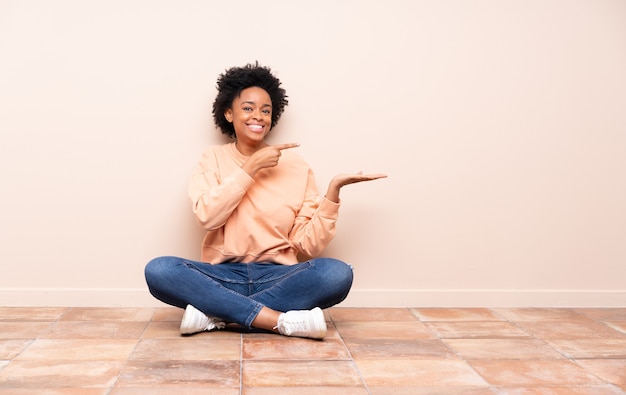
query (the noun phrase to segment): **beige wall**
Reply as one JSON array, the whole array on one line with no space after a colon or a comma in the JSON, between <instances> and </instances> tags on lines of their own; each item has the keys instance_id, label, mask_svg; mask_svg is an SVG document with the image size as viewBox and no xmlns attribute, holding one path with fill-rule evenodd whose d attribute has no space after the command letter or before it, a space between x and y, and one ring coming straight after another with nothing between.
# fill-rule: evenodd
<instances>
[{"instance_id":1,"label":"beige wall","mask_svg":"<svg viewBox=\"0 0 626 395\"><path fill-rule=\"evenodd\" d=\"M389 179L344 189L338 234L326 253L354 264L357 278L347 306L626 306L626 2L619 0L532 0L248 1L88 1L0 0L0 166L2 170L0 217L0 305L159 305L148 295L142 274L145 263L157 254L198 258L201 234L192 217L186 195L186 182L205 145L224 142L209 117L216 76L226 68L256 60L272 67L287 88L291 103L271 139L275 142L300 142L299 150L315 170L322 189L336 172L386 172Z\"/></svg>"}]
</instances>

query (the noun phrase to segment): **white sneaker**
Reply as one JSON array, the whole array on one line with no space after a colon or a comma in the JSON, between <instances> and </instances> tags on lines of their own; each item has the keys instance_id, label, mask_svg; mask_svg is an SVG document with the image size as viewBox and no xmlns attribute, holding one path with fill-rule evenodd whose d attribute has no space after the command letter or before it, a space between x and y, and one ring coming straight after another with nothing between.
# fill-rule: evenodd
<instances>
[{"instance_id":1,"label":"white sneaker","mask_svg":"<svg viewBox=\"0 0 626 395\"><path fill-rule=\"evenodd\" d=\"M311 310L291 311L283 313L279 316L277 328L280 334L290 336L303 337L317 339L321 339L325 337L327 332L327 328L325 318L322 310L318 307Z\"/></svg>"},{"instance_id":2,"label":"white sneaker","mask_svg":"<svg viewBox=\"0 0 626 395\"><path fill-rule=\"evenodd\" d=\"M206 315L191 305L187 305L180 326L180 333L184 335L192 334L204 331L209 331L215 329L223 329L226 325L226 323L215 317L211 317Z\"/></svg>"}]
</instances>

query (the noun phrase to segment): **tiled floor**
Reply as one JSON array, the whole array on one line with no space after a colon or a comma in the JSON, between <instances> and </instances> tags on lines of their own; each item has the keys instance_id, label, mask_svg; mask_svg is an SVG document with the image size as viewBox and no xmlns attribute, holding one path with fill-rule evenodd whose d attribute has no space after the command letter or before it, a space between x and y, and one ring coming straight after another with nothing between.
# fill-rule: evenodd
<instances>
[{"instance_id":1,"label":"tiled floor","mask_svg":"<svg viewBox=\"0 0 626 395\"><path fill-rule=\"evenodd\" d=\"M468 394L626 394L626 309L374 309L334 308L326 311L330 335L323 341L283 337L271 334L221 331L182 337L177 333L182 310L171 308L30 308L0 307L0 394L154 395L215 394L233 395L328 394L356 395L367 394Z\"/></svg>"}]
</instances>

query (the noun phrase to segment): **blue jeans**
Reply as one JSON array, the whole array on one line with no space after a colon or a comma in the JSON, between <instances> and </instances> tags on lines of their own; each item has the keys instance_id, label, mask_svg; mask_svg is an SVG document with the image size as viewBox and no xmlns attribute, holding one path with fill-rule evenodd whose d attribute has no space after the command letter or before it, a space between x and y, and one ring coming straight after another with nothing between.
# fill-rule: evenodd
<instances>
[{"instance_id":1,"label":"blue jeans","mask_svg":"<svg viewBox=\"0 0 626 395\"><path fill-rule=\"evenodd\" d=\"M162 302L182 308L190 304L206 314L233 323L237 323L249 328L259 312L264 306L283 313L290 310L307 310L317 307L326 308L337 304L346 298L351 287L353 279L352 267L341 261L329 258L318 258L292 265L284 265L272 263L224 263L215 265L174 257L159 257L149 262L145 269L145 276L151 294Z\"/></svg>"}]
</instances>

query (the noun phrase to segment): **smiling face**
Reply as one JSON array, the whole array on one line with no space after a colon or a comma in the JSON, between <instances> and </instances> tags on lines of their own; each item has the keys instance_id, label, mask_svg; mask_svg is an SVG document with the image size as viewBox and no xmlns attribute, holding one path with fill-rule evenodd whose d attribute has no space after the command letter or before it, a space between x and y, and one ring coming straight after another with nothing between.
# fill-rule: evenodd
<instances>
[{"instance_id":1,"label":"smiling face","mask_svg":"<svg viewBox=\"0 0 626 395\"><path fill-rule=\"evenodd\" d=\"M271 129L272 103L269 95L264 89L257 87L252 87L242 90L240 95L234 99L230 108L225 111L224 115L227 120L232 123L235 130L238 145L260 148L265 145L264 139Z\"/></svg>"}]
</instances>

